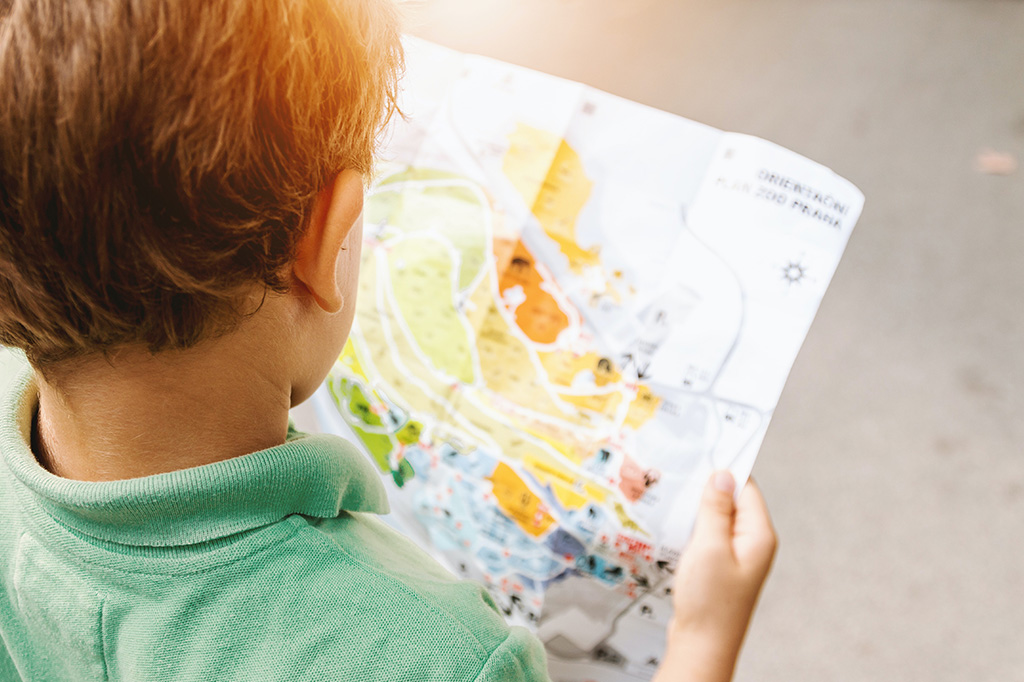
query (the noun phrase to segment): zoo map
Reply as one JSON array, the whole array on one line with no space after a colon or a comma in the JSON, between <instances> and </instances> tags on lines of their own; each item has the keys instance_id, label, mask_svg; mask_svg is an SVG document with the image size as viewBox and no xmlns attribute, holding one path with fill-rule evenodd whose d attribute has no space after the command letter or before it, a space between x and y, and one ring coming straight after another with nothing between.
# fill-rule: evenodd
<instances>
[{"instance_id":1,"label":"zoo map","mask_svg":"<svg viewBox=\"0 0 1024 682\"><path fill-rule=\"evenodd\" d=\"M353 434L389 481L393 521L459 575L485 583L509 621L534 628L547 648L554 680L648 680L660 662L671 605L672 568L690 532L702 486L714 468L730 468L741 482L749 473L782 387L862 207L861 192L827 169L763 140L723 132L551 76L409 39L402 121L397 119L365 205L357 313L349 341L317 400L319 420L324 429Z\"/></svg>"}]
</instances>

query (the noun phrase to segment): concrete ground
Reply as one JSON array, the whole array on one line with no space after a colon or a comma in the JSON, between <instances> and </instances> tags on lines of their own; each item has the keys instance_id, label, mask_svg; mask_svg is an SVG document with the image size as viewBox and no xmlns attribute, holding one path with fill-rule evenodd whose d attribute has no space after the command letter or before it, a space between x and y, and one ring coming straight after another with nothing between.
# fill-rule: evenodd
<instances>
[{"instance_id":1,"label":"concrete ground","mask_svg":"<svg viewBox=\"0 0 1024 682\"><path fill-rule=\"evenodd\" d=\"M867 206L787 386L755 471L770 503L781 540L780 552L741 660L738 681L851 680L1024 681L1024 363L1024 169L1004 178L975 171L975 154L987 147L1024 157L1024 2L1007 0L424 0L407 4L410 32L446 45L568 77L717 127L764 137L831 167L863 189Z\"/></svg>"}]
</instances>

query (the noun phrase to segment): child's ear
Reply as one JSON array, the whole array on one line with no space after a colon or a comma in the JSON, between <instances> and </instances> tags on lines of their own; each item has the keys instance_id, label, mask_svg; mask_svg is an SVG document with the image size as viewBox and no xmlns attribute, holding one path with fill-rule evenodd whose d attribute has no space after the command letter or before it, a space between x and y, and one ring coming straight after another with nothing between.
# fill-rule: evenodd
<instances>
[{"instance_id":1,"label":"child's ear","mask_svg":"<svg viewBox=\"0 0 1024 682\"><path fill-rule=\"evenodd\" d=\"M338 174L316 197L309 222L297 245L296 259L293 265L293 275L313 296L320 308L329 313L336 313L343 307L344 301L338 277L338 261L346 238L356 223L362 211L363 203L363 176L355 171L345 170Z\"/></svg>"}]
</instances>

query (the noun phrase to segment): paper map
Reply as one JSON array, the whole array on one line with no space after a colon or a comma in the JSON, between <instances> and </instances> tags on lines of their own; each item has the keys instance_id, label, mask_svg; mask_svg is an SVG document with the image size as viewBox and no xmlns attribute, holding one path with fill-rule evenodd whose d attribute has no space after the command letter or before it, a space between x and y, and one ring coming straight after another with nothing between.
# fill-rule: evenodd
<instances>
[{"instance_id":1,"label":"paper map","mask_svg":"<svg viewBox=\"0 0 1024 682\"><path fill-rule=\"evenodd\" d=\"M354 435L388 480L394 522L457 574L486 584L511 622L528 625L545 641L554 680L649 680L659 663L671 609L671 571L690 531L701 489L713 469L729 467L741 482L747 478L786 378L861 210L863 197L855 187L825 168L763 140L717 130L551 76L409 39L403 108L408 119L396 121L366 205L358 306L350 340L315 404L323 429Z\"/></svg>"}]
</instances>

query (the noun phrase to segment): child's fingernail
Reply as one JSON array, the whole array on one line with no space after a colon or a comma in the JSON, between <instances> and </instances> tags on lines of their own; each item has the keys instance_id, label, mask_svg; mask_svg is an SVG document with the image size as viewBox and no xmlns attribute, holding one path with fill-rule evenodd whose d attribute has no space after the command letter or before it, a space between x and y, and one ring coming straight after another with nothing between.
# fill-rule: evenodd
<instances>
[{"instance_id":1,"label":"child's fingernail","mask_svg":"<svg viewBox=\"0 0 1024 682\"><path fill-rule=\"evenodd\" d=\"M724 470L716 472L713 479L713 483L716 489L726 493L732 494L735 489L735 479L729 471Z\"/></svg>"}]
</instances>

